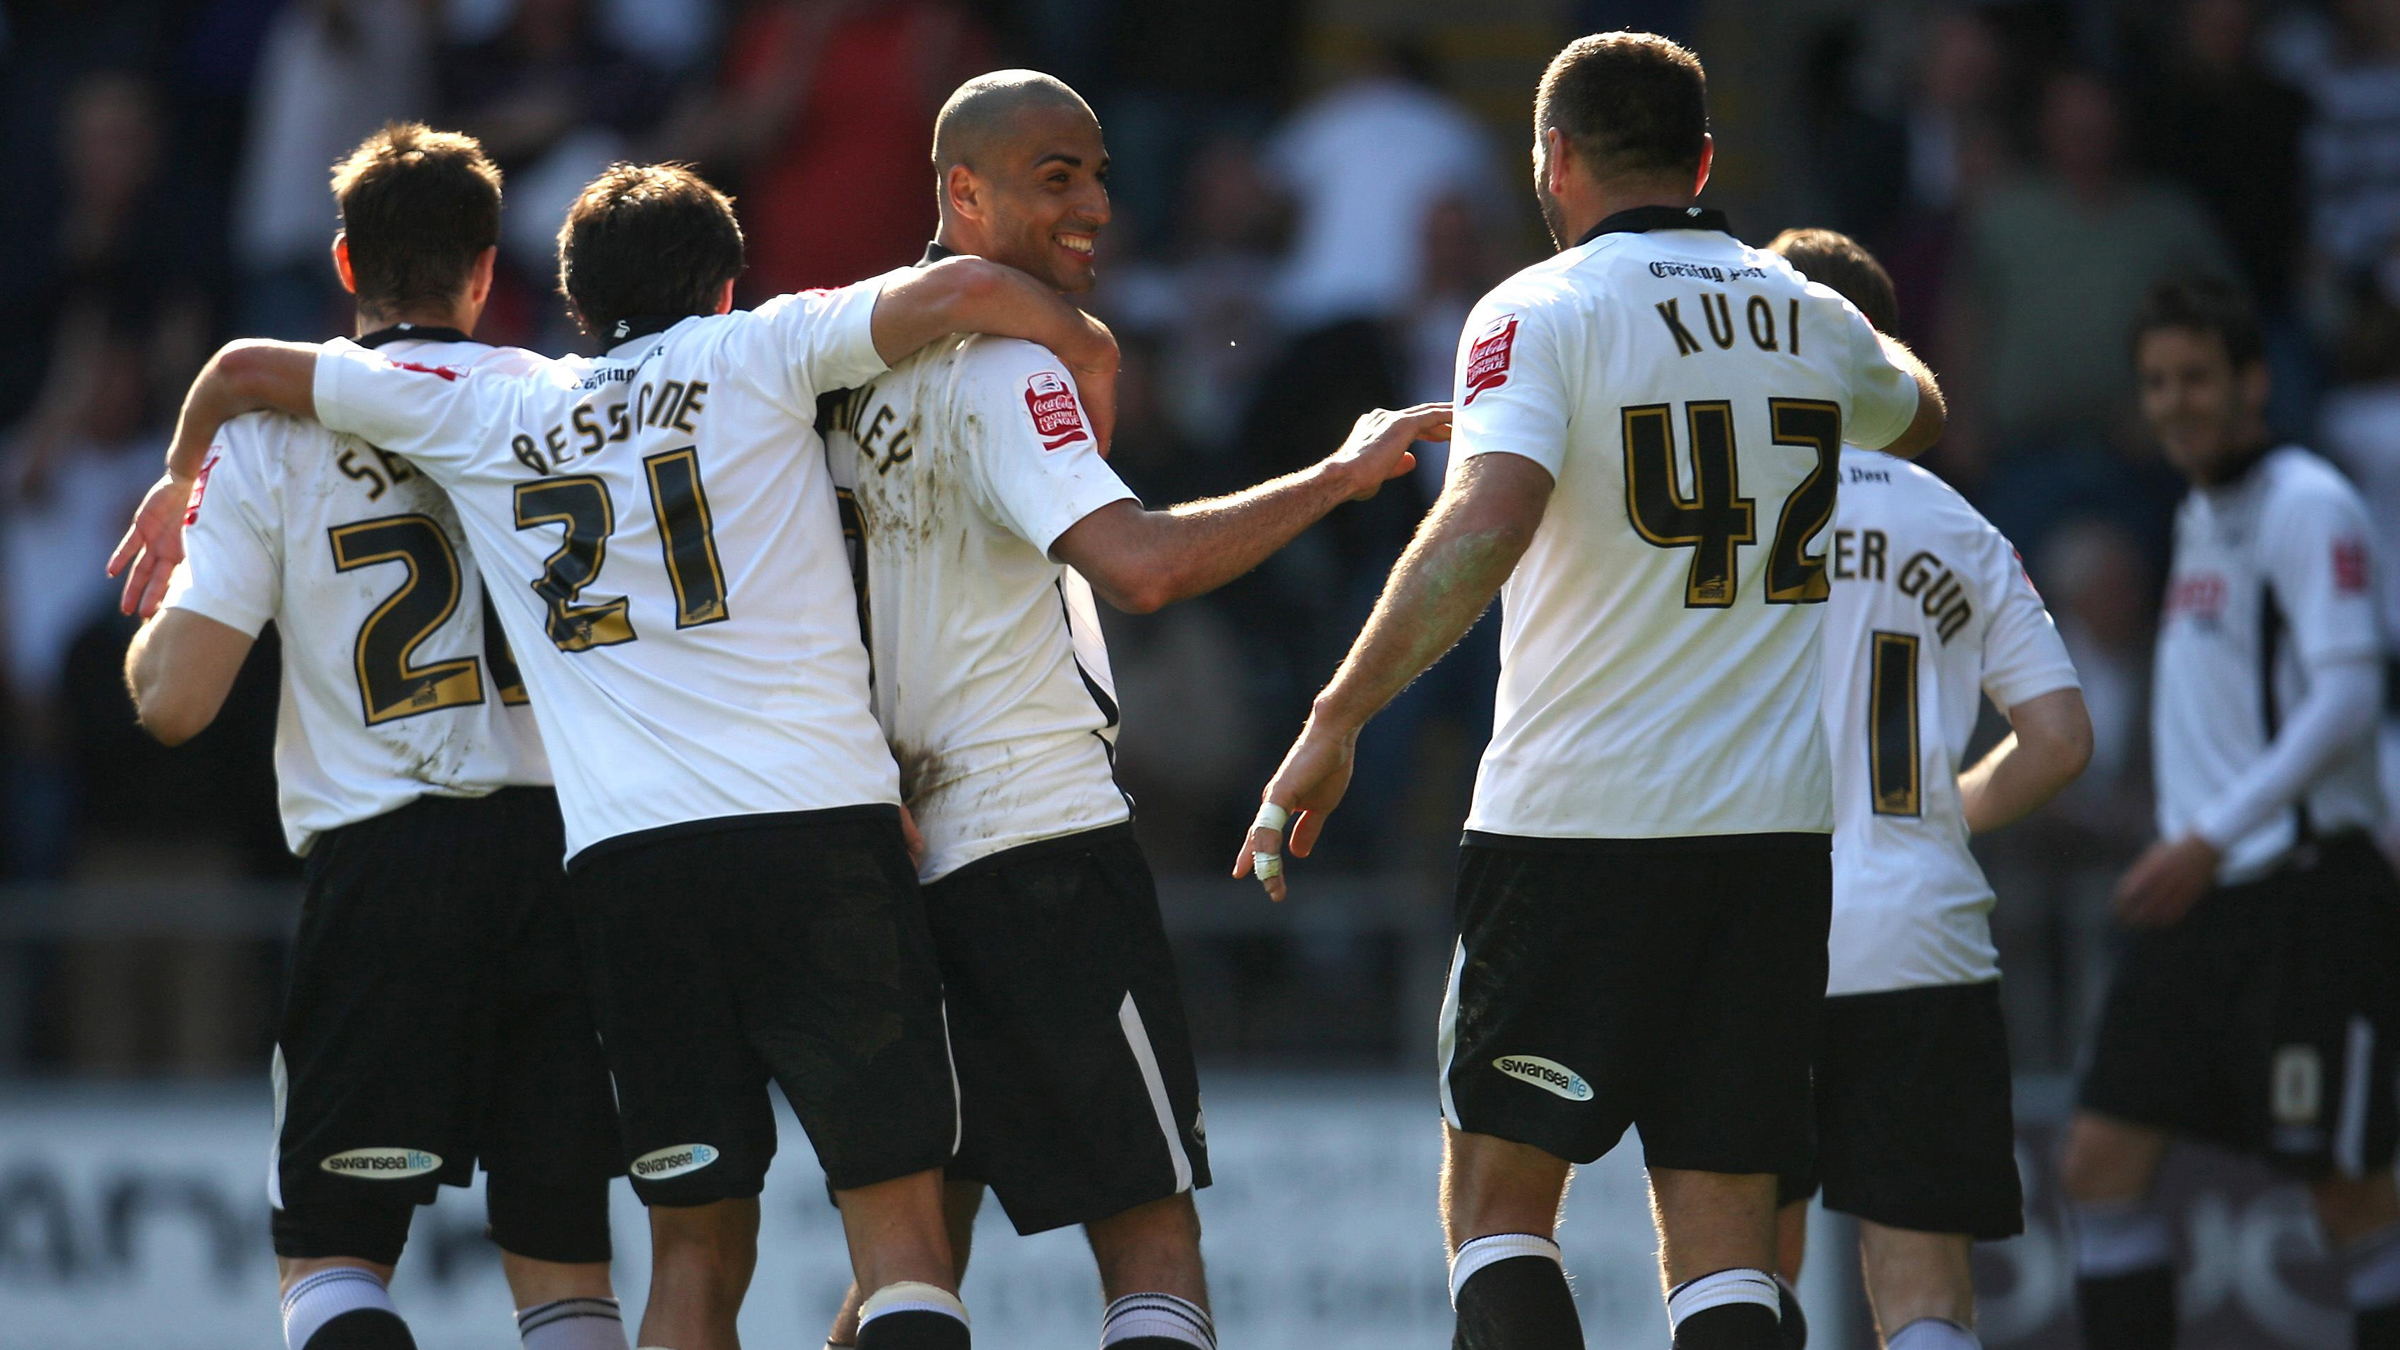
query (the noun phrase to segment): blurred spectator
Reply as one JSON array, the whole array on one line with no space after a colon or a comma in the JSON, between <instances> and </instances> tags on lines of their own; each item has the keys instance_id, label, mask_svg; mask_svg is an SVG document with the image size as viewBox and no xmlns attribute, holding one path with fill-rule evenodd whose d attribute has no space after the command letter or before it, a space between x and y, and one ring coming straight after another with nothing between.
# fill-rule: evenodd
<instances>
[{"instance_id":1,"label":"blurred spectator","mask_svg":"<svg viewBox=\"0 0 2400 1350\"><path fill-rule=\"evenodd\" d=\"M1801 107L1806 131L1805 158L1812 185L1827 203L1823 219L1828 226L1876 245L1886 240L1893 219L1904 204L1909 184L1909 136L1905 125L1869 107L1861 89L1859 20L1847 16L1821 24L1809 37L1801 78Z\"/></svg>"},{"instance_id":2,"label":"blurred spectator","mask_svg":"<svg viewBox=\"0 0 2400 1350\"><path fill-rule=\"evenodd\" d=\"M522 273L547 282L555 269L556 235L567 208L588 181L609 163L627 158L630 139L649 130L663 114L670 91L665 73L620 49L603 31L592 0L522 0L509 27L490 40L444 54L438 69L438 104L443 124L476 136L507 176L508 209L503 222L503 250Z\"/></svg>"},{"instance_id":3,"label":"blurred spectator","mask_svg":"<svg viewBox=\"0 0 2400 1350\"><path fill-rule=\"evenodd\" d=\"M2151 168L2187 187L2207 209L2230 245L2261 305L2278 310L2288 302L2300 240L2300 220L2292 205L2300 193L2299 139L2308 108L2305 97L2268 74L2254 55L2256 19L2250 0L2186 0L2157 83L2143 99L2142 156Z\"/></svg>"},{"instance_id":4,"label":"blurred spectator","mask_svg":"<svg viewBox=\"0 0 2400 1350\"><path fill-rule=\"evenodd\" d=\"M1301 7L1297 0L1216 0L1204 5L1182 0L1097 0L1111 11L1095 28L1108 34L1107 60L1093 73L1112 80L1111 88L1084 91L1099 106L1113 152L1112 188L1122 231L1149 250L1172 244L1176 225L1171 208L1187 182L1189 163L1198 148L1221 136L1256 138L1271 126L1291 84ZM1043 8L1066 9L1095 0L1042 0Z\"/></svg>"},{"instance_id":5,"label":"blurred spectator","mask_svg":"<svg viewBox=\"0 0 2400 1350\"><path fill-rule=\"evenodd\" d=\"M985 34L961 7L946 0L754 0L730 25L721 87L662 132L660 153L724 167L736 178L750 264L741 285L749 301L808 287L842 285L916 260L937 225L928 151L935 113L958 82L987 68Z\"/></svg>"},{"instance_id":6,"label":"blurred spectator","mask_svg":"<svg viewBox=\"0 0 2400 1350\"><path fill-rule=\"evenodd\" d=\"M2387 705L2382 734L2382 767L2387 813L2384 841L2387 851L2400 858L2400 249L2395 249L2353 306L2336 352L2336 386L2319 408L2321 449L2343 468L2365 497L2376 527L2383 642L2388 656Z\"/></svg>"},{"instance_id":7,"label":"blurred spectator","mask_svg":"<svg viewBox=\"0 0 2400 1350\"><path fill-rule=\"evenodd\" d=\"M1296 205L1293 250L1273 297L1280 319L1298 332L1351 319L1397 318L1412 296L1423 269L1423 222L1433 201L1453 192L1476 204L1505 201L1511 186L1498 170L1494 144L1481 125L1453 100L1430 86L1423 64L1408 49L1389 43L1373 50L1353 75L1301 106L1271 137L1265 151L1269 172Z\"/></svg>"},{"instance_id":8,"label":"blurred spectator","mask_svg":"<svg viewBox=\"0 0 2400 1350\"><path fill-rule=\"evenodd\" d=\"M1950 320L1949 304L1967 204L2002 173L2008 162L1994 109L2001 82L2002 53L1994 32L1977 9L1957 6L1927 20L1922 63L1911 81L1909 100L1901 115L1907 150L1905 216L1892 229L1882 257L1893 277L1900 306L1899 336L1944 354L1938 346ZM1837 164L1820 163L1819 172L1840 172Z\"/></svg>"},{"instance_id":9,"label":"blurred spectator","mask_svg":"<svg viewBox=\"0 0 2400 1350\"><path fill-rule=\"evenodd\" d=\"M2043 92L2039 118L2041 172L1992 189L1972 211L1965 263L1975 311L1970 339L1978 368L1976 414L2005 451L2025 452L2043 439L2109 432L2130 417L2131 378L2125 350L2127 328L2148 286L2161 276L2184 270L2232 271L2228 251L2195 204L2180 190L2130 177L2123 162L2121 124L2115 92L2090 74L2070 71L2053 76Z\"/></svg>"},{"instance_id":10,"label":"blurred spectator","mask_svg":"<svg viewBox=\"0 0 2400 1350\"><path fill-rule=\"evenodd\" d=\"M2311 97L2315 113L2305 133L2312 243L2336 272L2353 272L2375 264L2400 228L2400 0L2334 0L2331 26L2310 22L2303 9L2283 24L2278 44L2281 67Z\"/></svg>"},{"instance_id":11,"label":"blurred spectator","mask_svg":"<svg viewBox=\"0 0 2400 1350\"><path fill-rule=\"evenodd\" d=\"M275 19L259 63L249 137L235 198L233 241L246 284L236 326L248 335L301 339L325 338L346 328L327 247L336 219L327 187L331 165L386 120L422 116L426 107L427 4L422 0L296 0Z\"/></svg>"}]
</instances>

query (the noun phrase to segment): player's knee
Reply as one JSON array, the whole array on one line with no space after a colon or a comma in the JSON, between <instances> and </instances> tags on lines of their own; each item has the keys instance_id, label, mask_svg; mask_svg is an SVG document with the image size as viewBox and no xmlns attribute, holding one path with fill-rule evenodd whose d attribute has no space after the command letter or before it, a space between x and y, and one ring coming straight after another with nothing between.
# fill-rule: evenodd
<instances>
[{"instance_id":1,"label":"player's knee","mask_svg":"<svg viewBox=\"0 0 2400 1350\"><path fill-rule=\"evenodd\" d=\"M564 1265L606 1264L611 1258L608 1183L604 1180L572 1185L550 1185L496 1173L486 1175L487 1237L504 1252L536 1261Z\"/></svg>"},{"instance_id":2,"label":"player's knee","mask_svg":"<svg viewBox=\"0 0 2400 1350\"><path fill-rule=\"evenodd\" d=\"M650 1210L655 1264L672 1264L687 1275L707 1275L729 1280L746 1276L756 1260L757 1216L756 1201L723 1201L692 1207L652 1206Z\"/></svg>"},{"instance_id":3,"label":"player's knee","mask_svg":"<svg viewBox=\"0 0 2400 1350\"><path fill-rule=\"evenodd\" d=\"M1198 1215L1188 1192L1151 1202L1086 1225L1087 1235L1106 1290L1112 1295L1135 1290L1158 1290L1197 1300L1204 1292Z\"/></svg>"},{"instance_id":4,"label":"player's knee","mask_svg":"<svg viewBox=\"0 0 2400 1350\"><path fill-rule=\"evenodd\" d=\"M1495 1232L1521 1232L1547 1236L1555 1226L1557 1209L1564 1193L1568 1164L1543 1150L1499 1138L1452 1129L1448 1133L1443 1185L1444 1208L1456 1241Z\"/></svg>"},{"instance_id":5,"label":"player's knee","mask_svg":"<svg viewBox=\"0 0 2400 1350\"><path fill-rule=\"evenodd\" d=\"M2320 1224L2327 1241L2337 1247L2347 1246L2372 1233L2400 1221L2400 1193L2395 1193L2392 1173L2382 1172L2365 1177L2335 1176L2316 1181L2309 1187Z\"/></svg>"}]
</instances>

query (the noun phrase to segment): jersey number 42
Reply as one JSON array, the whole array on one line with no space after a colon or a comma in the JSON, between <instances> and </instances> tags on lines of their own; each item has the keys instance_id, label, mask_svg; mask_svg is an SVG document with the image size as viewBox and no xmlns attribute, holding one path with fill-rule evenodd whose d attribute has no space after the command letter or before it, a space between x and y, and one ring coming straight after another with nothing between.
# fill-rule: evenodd
<instances>
[{"instance_id":1,"label":"jersey number 42","mask_svg":"<svg viewBox=\"0 0 2400 1350\"><path fill-rule=\"evenodd\" d=\"M1687 496L1676 468L1677 447L1670 403L1621 408L1625 461L1625 503L1630 525L1642 539L1661 548L1692 548L1684 603L1691 608L1730 608L1739 590L1739 546L1756 542L1754 500L1741 495L1732 403L1722 400L1697 400L1684 403L1692 488ZM1817 456L1816 468L1787 496L1768 555L1765 600L1772 604L1822 603L1830 594L1822 554L1810 557L1804 547L1831 522L1838 482L1841 429L1840 406L1821 400L1770 398L1768 402L1773 445L1806 448Z\"/></svg>"}]
</instances>

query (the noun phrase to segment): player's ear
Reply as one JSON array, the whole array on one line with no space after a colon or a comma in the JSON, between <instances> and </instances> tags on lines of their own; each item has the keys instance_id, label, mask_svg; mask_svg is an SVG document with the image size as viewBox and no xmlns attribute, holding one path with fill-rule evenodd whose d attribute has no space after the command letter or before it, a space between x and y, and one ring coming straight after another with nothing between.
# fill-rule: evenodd
<instances>
[{"instance_id":1,"label":"player's ear","mask_svg":"<svg viewBox=\"0 0 2400 1350\"><path fill-rule=\"evenodd\" d=\"M497 251L495 246L488 246L480 252L471 266L467 289L467 299L469 307L479 314L488 298L493 282Z\"/></svg>"},{"instance_id":2,"label":"player's ear","mask_svg":"<svg viewBox=\"0 0 2400 1350\"><path fill-rule=\"evenodd\" d=\"M357 288L347 242L346 231L338 231L331 245L332 258L341 284L346 292L355 294Z\"/></svg>"},{"instance_id":3,"label":"player's ear","mask_svg":"<svg viewBox=\"0 0 2400 1350\"><path fill-rule=\"evenodd\" d=\"M981 186L970 167L962 163L950 166L943 175L944 213L955 213L971 220L980 220L982 215Z\"/></svg>"},{"instance_id":4,"label":"player's ear","mask_svg":"<svg viewBox=\"0 0 2400 1350\"><path fill-rule=\"evenodd\" d=\"M1695 197L1706 188L1712 169L1714 144L1712 134L1704 133L1701 153L1699 159L1693 191Z\"/></svg>"},{"instance_id":5,"label":"player's ear","mask_svg":"<svg viewBox=\"0 0 2400 1350\"><path fill-rule=\"evenodd\" d=\"M715 300L714 313L719 314L729 313L733 307L734 279L729 277L722 285Z\"/></svg>"}]
</instances>

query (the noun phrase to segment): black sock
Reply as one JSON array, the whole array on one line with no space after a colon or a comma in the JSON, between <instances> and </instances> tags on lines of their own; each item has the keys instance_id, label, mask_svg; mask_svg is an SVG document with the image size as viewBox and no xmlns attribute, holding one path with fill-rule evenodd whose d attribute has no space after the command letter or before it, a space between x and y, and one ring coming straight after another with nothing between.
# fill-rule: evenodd
<instances>
[{"instance_id":1,"label":"black sock","mask_svg":"<svg viewBox=\"0 0 2400 1350\"><path fill-rule=\"evenodd\" d=\"M2355 1315L2355 1350L2400 1350L2400 1306L2389 1306L2379 1308L2358 1310Z\"/></svg>"},{"instance_id":2,"label":"black sock","mask_svg":"<svg viewBox=\"0 0 2400 1350\"><path fill-rule=\"evenodd\" d=\"M969 1350L971 1339L967 1323L945 1312L909 1310L884 1313L862 1323L856 1344L859 1350Z\"/></svg>"},{"instance_id":3,"label":"black sock","mask_svg":"<svg viewBox=\"0 0 2400 1350\"><path fill-rule=\"evenodd\" d=\"M1785 1350L1805 1350L1808 1338L1808 1325L1795 1291L1789 1282L1778 1277L1781 1335L1781 1343Z\"/></svg>"},{"instance_id":4,"label":"black sock","mask_svg":"<svg viewBox=\"0 0 2400 1350\"><path fill-rule=\"evenodd\" d=\"M1455 1296L1456 1322L1453 1350L1584 1350L1580 1322L1560 1263L1549 1256L1527 1255L1498 1260L1475 1271L1462 1283Z\"/></svg>"},{"instance_id":5,"label":"black sock","mask_svg":"<svg viewBox=\"0 0 2400 1350\"><path fill-rule=\"evenodd\" d=\"M1744 1302L1722 1304L1685 1317L1676 1325L1672 1342L1673 1350L1779 1350L1783 1344L1777 1313L1761 1304Z\"/></svg>"},{"instance_id":6,"label":"black sock","mask_svg":"<svg viewBox=\"0 0 2400 1350\"><path fill-rule=\"evenodd\" d=\"M305 1343L305 1350L416 1350L416 1344L406 1324L401 1318L380 1309L366 1308L344 1313L324 1322Z\"/></svg>"},{"instance_id":7,"label":"black sock","mask_svg":"<svg viewBox=\"0 0 2400 1350\"><path fill-rule=\"evenodd\" d=\"M2175 1340L2177 1321L2173 1271L2162 1266L2106 1276L2079 1276L2076 1289L2084 1346L2102 1350L2171 1350Z\"/></svg>"}]
</instances>

